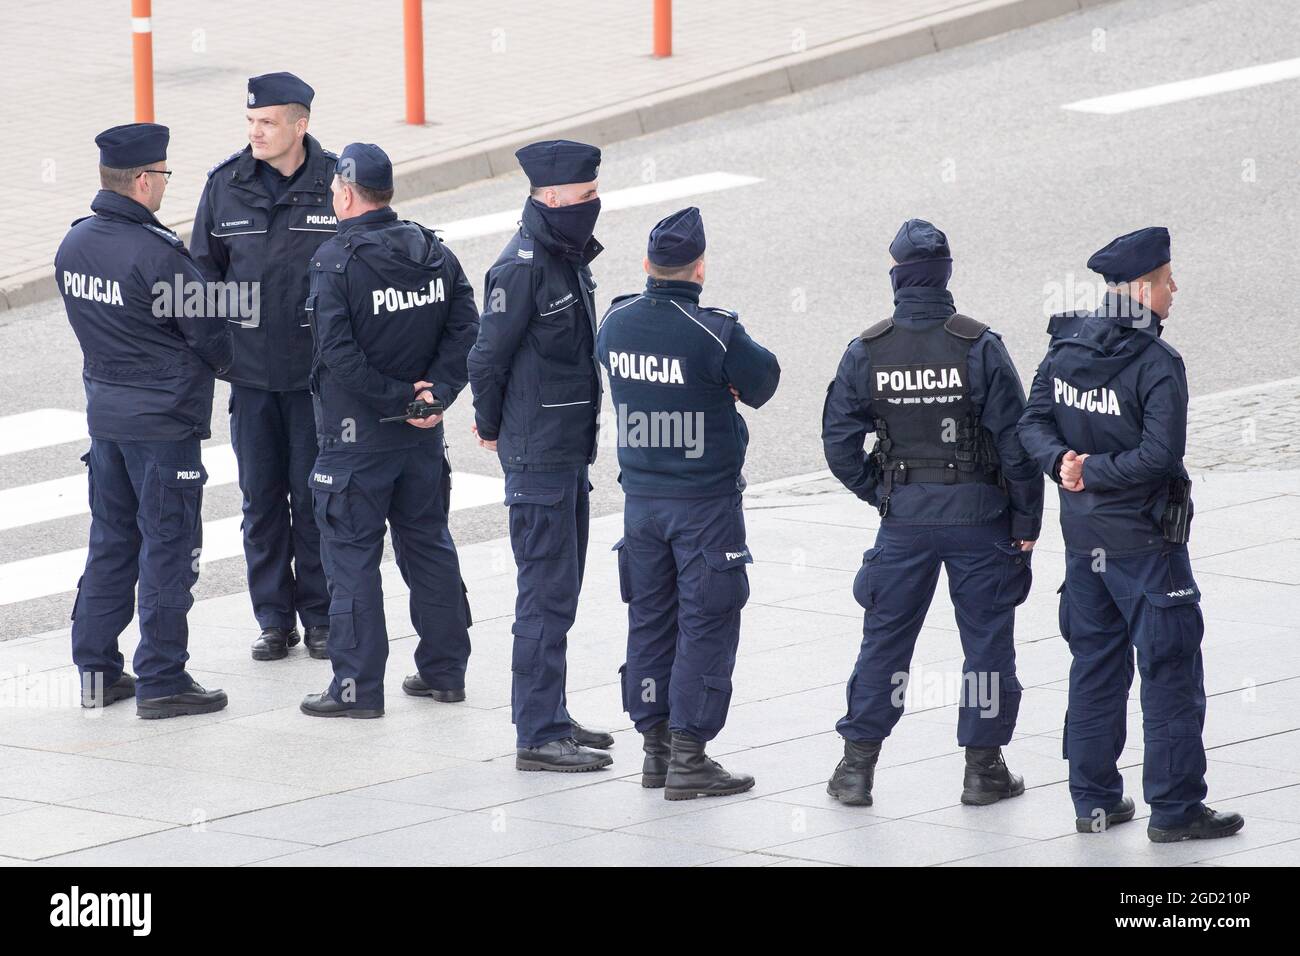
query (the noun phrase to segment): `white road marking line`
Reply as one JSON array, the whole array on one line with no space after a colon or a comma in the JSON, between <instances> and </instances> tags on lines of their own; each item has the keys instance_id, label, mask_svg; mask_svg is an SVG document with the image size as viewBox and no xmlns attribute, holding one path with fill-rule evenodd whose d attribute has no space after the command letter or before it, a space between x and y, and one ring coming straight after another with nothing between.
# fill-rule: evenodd
<instances>
[{"instance_id":1,"label":"white road marking line","mask_svg":"<svg viewBox=\"0 0 1300 956\"><path fill-rule=\"evenodd\" d=\"M86 475L84 470L81 474L0 490L0 531L87 513L89 509ZM237 482L237 464L232 448L228 443L202 448L202 460L208 472L207 488Z\"/></svg>"},{"instance_id":2,"label":"white road marking line","mask_svg":"<svg viewBox=\"0 0 1300 956\"><path fill-rule=\"evenodd\" d=\"M6 605L73 590L84 569L87 553L86 547L0 564L0 605ZM501 478L454 471L452 478L451 510L455 511L490 504L500 504L504 497L504 482ZM204 522L202 561L207 562L239 556L243 553L241 526L242 516L236 516Z\"/></svg>"},{"instance_id":3,"label":"white road marking line","mask_svg":"<svg viewBox=\"0 0 1300 956\"><path fill-rule=\"evenodd\" d=\"M720 191L761 182L760 178L723 172L712 172L601 193L602 212L643 206L666 200ZM519 208L508 211L454 221L435 226L443 239L449 241L515 231L520 217Z\"/></svg>"},{"instance_id":4,"label":"white road marking line","mask_svg":"<svg viewBox=\"0 0 1300 956\"><path fill-rule=\"evenodd\" d=\"M0 417L0 456L12 454L75 441L88 439L85 413L62 409L48 408Z\"/></svg>"},{"instance_id":5,"label":"white road marking line","mask_svg":"<svg viewBox=\"0 0 1300 956\"><path fill-rule=\"evenodd\" d=\"M1300 58L1295 58L1120 93L1063 104L1062 108L1073 111L1111 115L1254 87L1300 77Z\"/></svg>"}]
</instances>

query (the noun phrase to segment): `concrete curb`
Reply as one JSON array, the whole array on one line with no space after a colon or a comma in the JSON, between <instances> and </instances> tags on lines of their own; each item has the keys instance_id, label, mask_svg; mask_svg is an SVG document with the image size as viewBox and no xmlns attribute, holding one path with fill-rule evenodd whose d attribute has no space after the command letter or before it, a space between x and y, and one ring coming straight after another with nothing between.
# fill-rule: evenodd
<instances>
[{"instance_id":1,"label":"concrete curb","mask_svg":"<svg viewBox=\"0 0 1300 956\"><path fill-rule=\"evenodd\" d=\"M542 138L566 138L603 144L628 139L752 104L781 97L928 54L971 43L1105 3L1111 0L977 0L945 13L920 18L773 59L608 107L554 120L460 148L398 163L393 172L398 196L421 196L517 171L515 149ZM0 313L50 299L58 295L52 265L0 279ZM169 223L188 242L192 219Z\"/></svg>"}]
</instances>

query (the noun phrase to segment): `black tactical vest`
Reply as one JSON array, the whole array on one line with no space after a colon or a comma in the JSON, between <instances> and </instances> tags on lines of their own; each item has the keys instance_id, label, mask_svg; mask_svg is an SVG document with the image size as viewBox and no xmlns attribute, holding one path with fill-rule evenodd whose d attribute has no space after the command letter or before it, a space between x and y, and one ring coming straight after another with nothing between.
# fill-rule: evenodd
<instances>
[{"instance_id":1,"label":"black tactical vest","mask_svg":"<svg viewBox=\"0 0 1300 956\"><path fill-rule=\"evenodd\" d=\"M866 330L860 338L867 345L871 368L870 388L877 440L871 456L880 472L880 513L885 516L894 485L916 482L952 484L977 482L999 484L998 460L990 435L979 423L979 411L969 398L969 352L987 326L969 317L955 313L942 327L936 324L920 329L901 328L888 318Z\"/></svg>"}]
</instances>

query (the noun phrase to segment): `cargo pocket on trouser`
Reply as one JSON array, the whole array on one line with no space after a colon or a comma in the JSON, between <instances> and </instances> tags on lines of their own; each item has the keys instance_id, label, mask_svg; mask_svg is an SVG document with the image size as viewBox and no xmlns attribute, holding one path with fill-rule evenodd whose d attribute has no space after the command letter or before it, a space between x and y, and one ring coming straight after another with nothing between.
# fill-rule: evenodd
<instances>
[{"instance_id":1,"label":"cargo pocket on trouser","mask_svg":"<svg viewBox=\"0 0 1300 956\"><path fill-rule=\"evenodd\" d=\"M160 462L155 465L159 485L155 516L155 526L158 536L163 540L171 540L192 535L200 525L203 487L208 475L201 464L180 464Z\"/></svg>"},{"instance_id":2,"label":"cargo pocket on trouser","mask_svg":"<svg viewBox=\"0 0 1300 956\"><path fill-rule=\"evenodd\" d=\"M509 528L513 553L517 561L549 559L563 555L569 532L563 525L564 509L564 491L552 490L507 492L505 503L509 506Z\"/></svg>"},{"instance_id":3,"label":"cargo pocket on trouser","mask_svg":"<svg viewBox=\"0 0 1300 956\"><path fill-rule=\"evenodd\" d=\"M1058 611L1058 626L1062 637L1068 644L1070 639L1069 634L1069 597L1065 582L1056 590L1059 596Z\"/></svg>"},{"instance_id":4,"label":"cargo pocket on trouser","mask_svg":"<svg viewBox=\"0 0 1300 956\"><path fill-rule=\"evenodd\" d=\"M882 554L882 548L874 547L864 552L862 565L856 575L853 583L852 592L857 603L866 610L871 610L875 605L875 590L873 586L873 576L875 576L875 568Z\"/></svg>"},{"instance_id":5,"label":"cargo pocket on trouser","mask_svg":"<svg viewBox=\"0 0 1300 956\"><path fill-rule=\"evenodd\" d=\"M706 739L712 739L722 728L725 723L732 694L732 682L730 678L718 676L704 675L700 678L702 683L702 693L696 721L697 728Z\"/></svg>"},{"instance_id":6,"label":"cargo pocket on trouser","mask_svg":"<svg viewBox=\"0 0 1300 956\"><path fill-rule=\"evenodd\" d=\"M353 533L353 525L348 498L346 491L350 482L351 472L322 466L318 464L312 468L309 484L311 488L313 513L317 527L322 535L335 538L350 537Z\"/></svg>"},{"instance_id":7,"label":"cargo pocket on trouser","mask_svg":"<svg viewBox=\"0 0 1300 956\"><path fill-rule=\"evenodd\" d=\"M537 668L543 629L541 624L536 622L516 621L512 626L513 641L511 670L515 674L522 676L531 676Z\"/></svg>"},{"instance_id":8,"label":"cargo pocket on trouser","mask_svg":"<svg viewBox=\"0 0 1300 956\"><path fill-rule=\"evenodd\" d=\"M354 617L354 599L350 596L333 598L329 606L330 630L327 642L328 650L347 651L355 649L358 643Z\"/></svg>"},{"instance_id":9,"label":"cargo pocket on trouser","mask_svg":"<svg viewBox=\"0 0 1300 956\"><path fill-rule=\"evenodd\" d=\"M1143 779L1147 800L1155 809L1165 803L1178 804L1188 798L1200 799L1205 792L1201 787L1206 769L1206 763L1200 724L1194 719L1182 718L1169 721L1162 727L1148 728L1145 741L1146 755Z\"/></svg>"},{"instance_id":10,"label":"cargo pocket on trouser","mask_svg":"<svg viewBox=\"0 0 1300 956\"><path fill-rule=\"evenodd\" d=\"M1204 629L1202 614L1199 605L1200 593L1195 583L1156 591L1146 591L1141 609L1142 621L1138 630L1145 646L1139 645L1139 656L1145 655L1150 663L1178 660L1193 657L1200 645Z\"/></svg>"},{"instance_id":11,"label":"cargo pocket on trouser","mask_svg":"<svg viewBox=\"0 0 1300 956\"><path fill-rule=\"evenodd\" d=\"M752 555L746 546L741 545L732 550L706 551L702 553L706 568L701 578L702 592L700 606L706 615L724 615L741 609L747 602L750 593L745 565L752 563Z\"/></svg>"},{"instance_id":12,"label":"cargo pocket on trouser","mask_svg":"<svg viewBox=\"0 0 1300 956\"><path fill-rule=\"evenodd\" d=\"M1025 601L1032 586L1031 552L1022 552L1011 540L995 542L995 547L1005 561L1000 583L992 601L994 607L1004 608L1017 607Z\"/></svg>"},{"instance_id":13,"label":"cargo pocket on trouser","mask_svg":"<svg viewBox=\"0 0 1300 956\"><path fill-rule=\"evenodd\" d=\"M629 698L627 684L627 676L626 674L627 666L625 662L618 670L622 708L625 713L629 713Z\"/></svg>"},{"instance_id":14,"label":"cargo pocket on trouser","mask_svg":"<svg viewBox=\"0 0 1300 956\"><path fill-rule=\"evenodd\" d=\"M620 539L612 548L617 554L617 566L621 600L625 603L630 603L632 599L631 579L627 555L624 544L624 539Z\"/></svg>"},{"instance_id":15,"label":"cargo pocket on trouser","mask_svg":"<svg viewBox=\"0 0 1300 956\"><path fill-rule=\"evenodd\" d=\"M1008 736L1014 728L1017 720L1022 697L1023 687L1015 675L1000 676L999 683L999 710L997 718L1003 728L1007 728Z\"/></svg>"}]
</instances>

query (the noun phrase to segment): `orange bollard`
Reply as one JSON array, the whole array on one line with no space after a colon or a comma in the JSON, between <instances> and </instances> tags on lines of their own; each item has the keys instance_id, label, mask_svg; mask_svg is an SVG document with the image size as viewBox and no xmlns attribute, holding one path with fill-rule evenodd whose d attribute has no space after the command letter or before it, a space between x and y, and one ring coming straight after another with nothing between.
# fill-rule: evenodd
<instances>
[{"instance_id":1,"label":"orange bollard","mask_svg":"<svg viewBox=\"0 0 1300 956\"><path fill-rule=\"evenodd\" d=\"M154 122L153 60L152 53L151 0L132 0L132 24L135 122Z\"/></svg>"},{"instance_id":2,"label":"orange bollard","mask_svg":"<svg viewBox=\"0 0 1300 956\"><path fill-rule=\"evenodd\" d=\"M412 125L425 125L422 6L421 0L404 0L405 72L406 100L406 123Z\"/></svg>"},{"instance_id":3,"label":"orange bollard","mask_svg":"<svg viewBox=\"0 0 1300 956\"><path fill-rule=\"evenodd\" d=\"M668 57L672 55L672 0L654 0L654 47L653 56L657 58Z\"/></svg>"}]
</instances>

